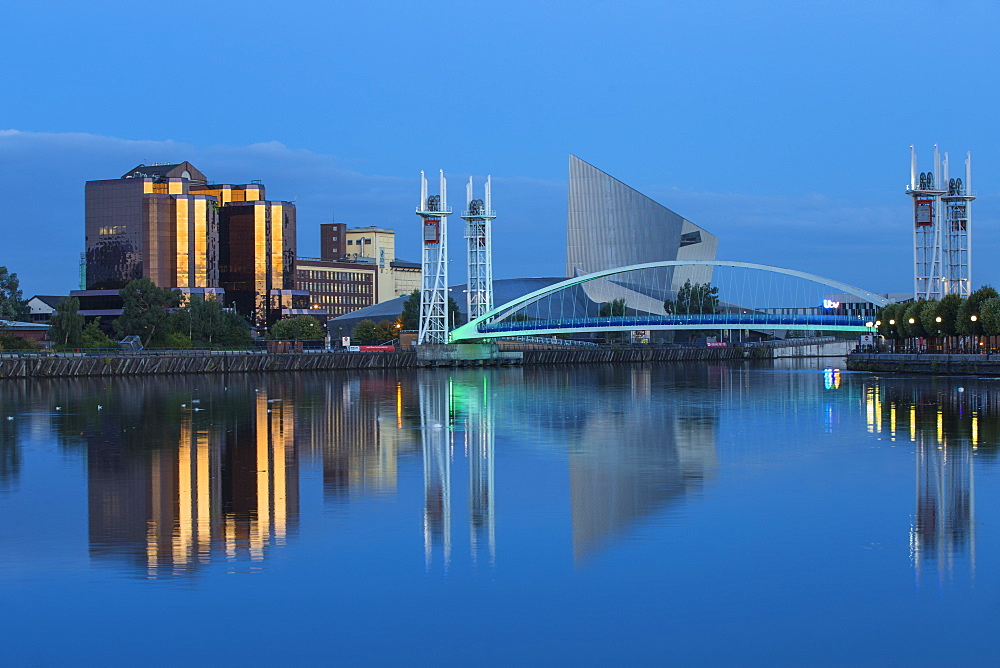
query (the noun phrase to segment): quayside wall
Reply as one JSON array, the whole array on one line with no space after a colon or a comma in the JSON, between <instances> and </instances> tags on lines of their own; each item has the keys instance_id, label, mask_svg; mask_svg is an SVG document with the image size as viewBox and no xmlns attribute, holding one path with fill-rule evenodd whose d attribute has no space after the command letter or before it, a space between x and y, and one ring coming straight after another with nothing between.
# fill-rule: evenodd
<instances>
[{"instance_id":1,"label":"quayside wall","mask_svg":"<svg viewBox=\"0 0 1000 668\"><path fill-rule=\"evenodd\" d=\"M892 373L906 373L948 375L967 375L1000 376L1000 354L906 354L853 352L847 356L847 370Z\"/></svg>"},{"instance_id":2,"label":"quayside wall","mask_svg":"<svg viewBox=\"0 0 1000 668\"><path fill-rule=\"evenodd\" d=\"M0 378L62 377L173 374L225 373L413 368L426 365L412 352L313 352L270 354L266 353L230 353L225 354L207 353L194 354L136 353L97 356L75 355L50 355L0 356ZM710 361L753 357L759 359L772 357L771 349L709 348L668 348L638 346L634 347L540 350L524 350L519 364L567 364L628 363L662 361ZM459 361L458 365L479 365L481 361Z\"/></svg>"}]
</instances>

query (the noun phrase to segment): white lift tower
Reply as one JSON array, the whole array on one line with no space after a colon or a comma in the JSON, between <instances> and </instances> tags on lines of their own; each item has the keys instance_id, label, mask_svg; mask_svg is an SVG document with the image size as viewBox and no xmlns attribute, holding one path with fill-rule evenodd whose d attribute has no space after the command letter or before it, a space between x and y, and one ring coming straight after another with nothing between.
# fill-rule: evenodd
<instances>
[{"instance_id":1,"label":"white lift tower","mask_svg":"<svg viewBox=\"0 0 1000 668\"><path fill-rule=\"evenodd\" d=\"M916 153L911 145L911 178L905 192L914 200L914 299L939 300L948 293L967 297L971 292L971 201L976 198L971 194L971 156L967 156L965 167L965 180L949 178L947 153L942 164L938 148L935 144L933 171L918 173Z\"/></svg>"},{"instance_id":2,"label":"white lift tower","mask_svg":"<svg viewBox=\"0 0 1000 668\"><path fill-rule=\"evenodd\" d=\"M493 308L492 252L491 241L491 222L497 217L491 207L491 180L488 175L485 185L484 199L473 199L473 181L471 176L467 185L467 205L466 210L461 217L466 221L466 230L468 269L467 300L467 313L470 321L483 315Z\"/></svg>"},{"instance_id":3,"label":"white lift tower","mask_svg":"<svg viewBox=\"0 0 1000 668\"><path fill-rule=\"evenodd\" d=\"M448 342L448 264L447 241L447 217L452 211L447 205L446 180L441 169L440 176L440 195L428 196L428 183L422 170L420 203L415 212L422 220L422 281L420 318L417 344L444 344Z\"/></svg>"}]
</instances>

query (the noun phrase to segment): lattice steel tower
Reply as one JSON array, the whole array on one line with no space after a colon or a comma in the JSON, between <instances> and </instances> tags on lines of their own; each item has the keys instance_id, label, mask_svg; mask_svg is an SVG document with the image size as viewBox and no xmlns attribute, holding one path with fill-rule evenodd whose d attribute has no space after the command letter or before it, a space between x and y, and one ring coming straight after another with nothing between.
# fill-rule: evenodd
<instances>
[{"instance_id":1,"label":"lattice steel tower","mask_svg":"<svg viewBox=\"0 0 1000 668\"><path fill-rule=\"evenodd\" d=\"M947 186L948 192L942 198L945 216L943 233L946 237L945 252L942 259L944 264L944 277L942 288L944 294L956 294L967 298L971 293L971 202L975 199L971 189L971 153L966 154L964 182L962 178L949 178L948 157L946 152L944 162L944 180L941 186Z\"/></svg>"},{"instance_id":2,"label":"lattice steel tower","mask_svg":"<svg viewBox=\"0 0 1000 668\"><path fill-rule=\"evenodd\" d=\"M467 205L466 210L461 217L466 221L466 230L468 269L467 300L468 319L473 320L493 308L492 256L491 243L491 222L496 216L491 207L491 180L488 175L484 190L484 199L473 199L473 181L471 176L467 185Z\"/></svg>"},{"instance_id":3,"label":"lattice steel tower","mask_svg":"<svg viewBox=\"0 0 1000 668\"><path fill-rule=\"evenodd\" d=\"M950 179L948 173L948 157L946 153L943 164L938 149L935 144L933 171L918 173L916 153L911 145L911 179L906 191L914 200L914 299L938 300L948 294L957 294L967 298L971 291L971 201L976 198L971 194L971 157L967 156L965 167L965 183L961 178Z\"/></svg>"},{"instance_id":4,"label":"lattice steel tower","mask_svg":"<svg viewBox=\"0 0 1000 668\"><path fill-rule=\"evenodd\" d=\"M443 344L448 342L448 284L447 217L452 211L447 207L446 180L441 169L440 176L440 195L428 196L428 183L422 170L420 203L415 213L422 218L422 236L423 240L421 306L417 344Z\"/></svg>"}]
</instances>

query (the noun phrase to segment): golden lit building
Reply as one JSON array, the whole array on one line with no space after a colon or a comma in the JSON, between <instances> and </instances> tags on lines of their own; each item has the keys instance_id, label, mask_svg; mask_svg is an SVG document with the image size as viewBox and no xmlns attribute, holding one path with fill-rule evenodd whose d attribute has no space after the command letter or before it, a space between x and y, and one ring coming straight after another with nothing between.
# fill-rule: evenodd
<instances>
[{"instance_id":1,"label":"golden lit building","mask_svg":"<svg viewBox=\"0 0 1000 668\"><path fill-rule=\"evenodd\" d=\"M112 315L117 291L136 278L149 277L158 287L179 289L185 295L198 294L223 299L257 325L269 325L286 313L282 311L306 304L307 296L295 290L296 212L293 202L266 200L265 187L257 181L246 185L210 184L206 176L188 162L139 165L118 179L93 181L86 183L86 290L77 292L86 315L88 307L102 309L90 315Z\"/></svg>"},{"instance_id":2,"label":"golden lit building","mask_svg":"<svg viewBox=\"0 0 1000 668\"><path fill-rule=\"evenodd\" d=\"M181 164L140 166L123 175L120 179L92 181L86 183L86 290L118 290L132 280L147 277L160 287L180 288L182 292L219 292L218 247L219 239L217 203L215 199L192 188L192 184L204 183L204 175L185 161Z\"/></svg>"}]
</instances>

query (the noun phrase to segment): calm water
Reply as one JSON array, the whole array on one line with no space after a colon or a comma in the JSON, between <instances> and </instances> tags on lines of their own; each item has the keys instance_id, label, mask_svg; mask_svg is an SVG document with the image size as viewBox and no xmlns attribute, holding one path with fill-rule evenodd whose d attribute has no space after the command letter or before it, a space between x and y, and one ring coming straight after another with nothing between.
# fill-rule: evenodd
<instances>
[{"instance_id":1,"label":"calm water","mask_svg":"<svg viewBox=\"0 0 1000 668\"><path fill-rule=\"evenodd\" d=\"M698 364L572 367L59 381L0 381L0 634L4 664L451 664L576 663L991 664L994 629L1000 621L1000 380L881 377L822 370Z\"/></svg>"}]
</instances>

